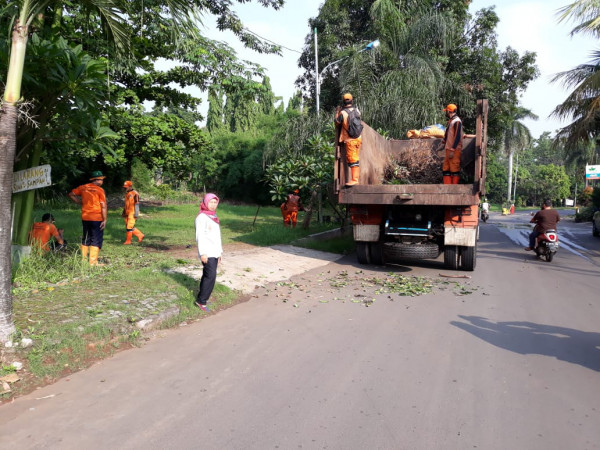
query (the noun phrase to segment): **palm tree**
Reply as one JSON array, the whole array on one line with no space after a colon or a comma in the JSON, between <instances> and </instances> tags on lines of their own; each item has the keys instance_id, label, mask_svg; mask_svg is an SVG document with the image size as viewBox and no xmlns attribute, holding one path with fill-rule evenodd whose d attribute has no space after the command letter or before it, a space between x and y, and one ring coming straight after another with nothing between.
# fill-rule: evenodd
<instances>
[{"instance_id":1,"label":"palm tree","mask_svg":"<svg viewBox=\"0 0 600 450\"><path fill-rule=\"evenodd\" d=\"M561 82L566 88L573 89L571 93L564 102L556 107L552 114L561 119L573 119L572 123L560 130L556 136L556 142L562 141L568 151L576 151L580 143L594 140L600 129L600 51L595 51L592 55L592 59L586 64L580 65L569 71L562 72L553 77L553 82ZM559 22L569 20L579 21L578 25L571 31L571 35L579 33L587 33L597 37L600 36L600 4L595 0L578 0L559 10Z\"/></svg>"},{"instance_id":2,"label":"palm tree","mask_svg":"<svg viewBox=\"0 0 600 450\"><path fill-rule=\"evenodd\" d=\"M536 120L539 118L533 112L525 108L517 107L514 112L510 121L507 125L504 133L502 137L504 151L508 158L508 182L507 199L509 203L513 200L511 192L513 171L513 157L516 152L521 151L531 143L532 137L530 131L520 120L528 118Z\"/></svg>"},{"instance_id":3,"label":"palm tree","mask_svg":"<svg viewBox=\"0 0 600 450\"><path fill-rule=\"evenodd\" d=\"M576 0L576 1L559 9L558 11L559 17L559 22L570 20L579 21L579 24L569 34L574 35L578 33L587 33L598 36L600 35L600 4L595 0Z\"/></svg>"},{"instance_id":4,"label":"palm tree","mask_svg":"<svg viewBox=\"0 0 600 450\"><path fill-rule=\"evenodd\" d=\"M470 104L471 99L465 90L452 84L444 73L442 60L452 45L455 29L449 16L436 12L419 4L399 5L394 0L376 0L370 10L374 31L381 42L379 52L363 52L354 50L340 67L340 85L361 99L360 104L369 122L389 131L395 137L403 136L409 129L434 123L441 118L441 106L446 95L456 104Z\"/></svg>"},{"instance_id":5,"label":"palm tree","mask_svg":"<svg viewBox=\"0 0 600 450\"><path fill-rule=\"evenodd\" d=\"M573 119L572 123L557 132L556 140L563 140L567 148L574 149L580 141L588 141L594 138L600 129L600 50L593 53L593 59L587 64L580 65L569 71L559 73L553 78L553 82L562 81L563 86L574 89L563 103L557 106L552 114L561 119Z\"/></svg>"}]
</instances>

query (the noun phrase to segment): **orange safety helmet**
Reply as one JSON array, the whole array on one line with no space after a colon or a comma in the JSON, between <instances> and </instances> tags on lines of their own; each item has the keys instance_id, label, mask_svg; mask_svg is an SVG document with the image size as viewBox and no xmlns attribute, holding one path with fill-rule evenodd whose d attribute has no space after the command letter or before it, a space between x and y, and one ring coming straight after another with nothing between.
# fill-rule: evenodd
<instances>
[{"instance_id":1,"label":"orange safety helmet","mask_svg":"<svg viewBox=\"0 0 600 450\"><path fill-rule=\"evenodd\" d=\"M444 111L452 112L456 112L457 108L458 107L454 104L448 104L446 108L444 108Z\"/></svg>"},{"instance_id":2,"label":"orange safety helmet","mask_svg":"<svg viewBox=\"0 0 600 450\"><path fill-rule=\"evenodd\" d=\"M299 189L295 189L293 192L296 194L299 194Z\"/></svg>"},{"instance_id":3,"label":"orange safety helmet","mask_svg":"<svg viewBox=\"0 0 600 450\"><path fill-rule=\"evenodd\" d=\"M132 187L132 182L128 180L124 182L123 187L126 188Z\"/></svg>"},{"instance_id":4,"label":"orange safety helmet","mask_svg":"<svg viewBox=\"0 0 600 450\"><path fill-rule=\"evenodd\" d=\"M353 100L353 96L349 93L345 93L343 96L343 100L351 100L349 101Z\"/></svg>"}]
</instances>

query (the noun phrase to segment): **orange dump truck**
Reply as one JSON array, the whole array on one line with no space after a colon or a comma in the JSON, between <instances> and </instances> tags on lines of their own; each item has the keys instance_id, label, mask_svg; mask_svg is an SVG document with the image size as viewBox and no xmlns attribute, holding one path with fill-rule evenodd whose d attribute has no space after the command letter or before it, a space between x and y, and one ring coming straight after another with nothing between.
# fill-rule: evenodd
<instances>
[{"instance_id":1,"label":"orange dump truck","mask_svg":"<svg viewBox=\"0 0 600 450\"><path fill-rule=\"evenodd\" d=\"M361 169L359 185L344 187L349 175L342 148L336 147L335 178L334 190L339 203L349 207L359 263L381 265L387 262L411 259L437 259L443 252L445 265L448 269L475 270L476 262L480 199L485 193L487 126L488 103L486 99L477 101L477 114L475 135L465 135L461 157L461 185L441 185L441 162L443 158L442 139L387 140L364 123L360 159ZM439 170L440 182L435 184L421 183L406 184L401 178L391 182L385 180L385 175L389 170L390 164L404 157L417 157L421 155L428 159L431 155L440 161L432 171Z\"/></svg>"}]
</instances>

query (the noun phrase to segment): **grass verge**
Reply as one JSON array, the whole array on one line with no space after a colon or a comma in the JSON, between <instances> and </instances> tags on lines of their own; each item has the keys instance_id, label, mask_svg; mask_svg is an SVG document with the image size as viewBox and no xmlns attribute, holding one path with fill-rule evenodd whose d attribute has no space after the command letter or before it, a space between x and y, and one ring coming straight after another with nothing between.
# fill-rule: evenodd
<instances>
[{"instance_id":1,"label":"grass verge","mask_svg":"<svg viewBox=\"0 0 600 450\"><path fill-rule=\"evenodd\" d=\"M139 326L142 320L155 317L168 310L173 313L158 325L159 329L173 327L185 322L196 321L208 315L193 305L198 281L171 270L177 266L198 263L195 255L194 220L198 210L198 205L170 205L144 208L138 226L146 236L141 244L122 246L126 231L119 210L110 210L100 261L106 266L93 268L82 260L78 244L81 232L81 224L78 211L69 206L36 211L36 218L49 211L54 215L69 244L66 251L57 254L35 251L17 267L13 274L13 311L17 332L13 338L15 347L0 349L0 377L13 372L12 362L20 361L25 367L17 372L21 380L11 385L12 391L0 395L0 402L31 391L37 386L49 383L124 349L140 345L148 336ZM223 204L218 208L224 244L242 243L262 246L291 243L314 233L330 230L334 225L317 225L306 231L300 226L293 229L283 227L279 209L271 207L239 206ZM212 312L226 308L240 301L239 295L218 283L211 299ZM343 245L335 240L310 242L306 246L327 251L342 251ZM33 346L24 349L18 345L24 338L33 339ZM191 259L182 255L182 251L194 255Z\"/></svg>"}]
</instances>

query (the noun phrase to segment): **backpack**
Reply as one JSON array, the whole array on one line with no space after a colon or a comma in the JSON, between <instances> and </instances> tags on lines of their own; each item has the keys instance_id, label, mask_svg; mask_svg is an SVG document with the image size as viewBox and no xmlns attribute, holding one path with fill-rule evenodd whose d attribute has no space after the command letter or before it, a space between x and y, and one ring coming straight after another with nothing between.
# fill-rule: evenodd
<instances>
[{"instance_id":1,"label":"backpack","mask_svg":"<svg viewBox=\"0 0 600 450\"><path fill-rule=\"evenodd\" d=\"M353 110L345 109L348 114L347 124L348 124L347 132L350 138L356 138L360 137L363 129L363 125L362 125L360 112L354 107Z\"/></svg>"}]
</instances>

